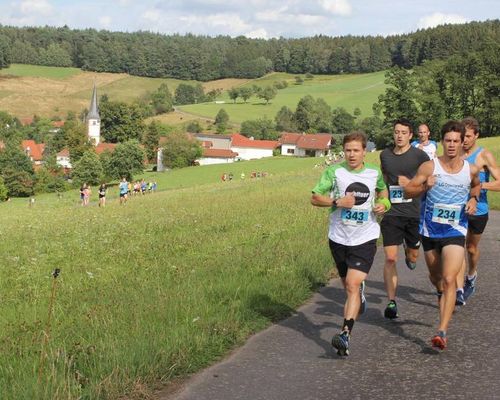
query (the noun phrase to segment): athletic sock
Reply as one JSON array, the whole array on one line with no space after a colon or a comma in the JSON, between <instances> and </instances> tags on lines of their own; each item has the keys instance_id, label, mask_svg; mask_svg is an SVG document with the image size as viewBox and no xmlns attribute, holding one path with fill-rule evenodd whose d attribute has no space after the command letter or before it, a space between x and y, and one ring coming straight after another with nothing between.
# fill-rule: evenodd
<instances>
[{"instance_id":1,"label":"athletic sock","mask_svg":"<svg viewBox=\"0 0 500 400\"><path fill-rule=\"evenodd\" d=\"M348 320L344 318L343 329L345 331L347 327L347 330L349 334L350 334L353 328L354 322L356 322L352 318Z\"/></svg>"},{"instance_id":2,"label":"athletic sock","mask_svg":"<svg viewBox=\"0 0 500 400\"><path fill-rule=\"evenodd\" d=\"M471 281L478 275L476 274L472 275L467 275L467 279L470 281Z\"/></svg>"}]
</instances>

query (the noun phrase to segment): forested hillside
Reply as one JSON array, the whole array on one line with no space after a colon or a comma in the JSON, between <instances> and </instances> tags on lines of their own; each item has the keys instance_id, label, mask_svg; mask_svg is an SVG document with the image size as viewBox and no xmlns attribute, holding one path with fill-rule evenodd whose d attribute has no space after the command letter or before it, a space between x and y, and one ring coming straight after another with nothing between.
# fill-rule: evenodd
<instances>
[{"instance_id":1,"label":"forested hillside","mask_svg":"<svg viewBox=\"0 0 500 400\"><path fill-rule=\"evenodd\" d=\"M70 66L98 72L125 72L133 75L155 77L166 77L204 81L230 77L239 78L253 78L261 76L270 71L286 72L294 74L304 73L323 74L354 73L379 71L395 66L410 68L420 65L427 60L445 59L459 53L479 50L488 43L500 41L500 20L492 20L458 25L446 25L409 34L384 37L335 37L319 36L296 39L279 38L269 40L222 36L212 37L188 35L165 35L146 32L125 33L93 30L73 30L66 27L22 27L0 26L0 68L16 63L56 66Z\"/></svg>"}]
</instances>

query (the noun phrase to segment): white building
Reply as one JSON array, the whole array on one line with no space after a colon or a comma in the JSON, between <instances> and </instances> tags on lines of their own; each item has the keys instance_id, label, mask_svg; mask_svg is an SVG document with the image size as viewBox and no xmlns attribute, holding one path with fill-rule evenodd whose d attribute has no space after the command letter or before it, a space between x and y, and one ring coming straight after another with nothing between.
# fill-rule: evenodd
<instances>
[{"instance_id":1,"label":"white building","mask_svg":"<svg viewBox=\"0 0 500 400\"><path fill-rule=\"evenodd\" d=\"M289 156L310 157L319 157L329 155L332 144L332 134L304 134L283 132L280 139L281 147L281 154Z\"/></svg>"},{"instance_id":2,"label":"white building","mask_svg":"<svg viewBox=\"0 0 500 400\"><path fill-rule=\"evenodd\" d=\"M238 159L242 160L246 160L259 159L267 157L272 157L274 151L279 145L279 141L265 140L255 140L252 138L248 138L240 134L230 134L231 140L231 150L238 153Z\"/></svg>"},{"instance_id":3,"label":"white building","mask_svg":"<svg viewBox=\"0 0 500 400\"><path fill-rule=\"evenodd\" d=\"M100 142L100 122L101 122L98 110L97 93L95 83L94 85L91 100L89 112L86 117L87 131L89 139L96 147Z\"/></svg>"}]
</instances>

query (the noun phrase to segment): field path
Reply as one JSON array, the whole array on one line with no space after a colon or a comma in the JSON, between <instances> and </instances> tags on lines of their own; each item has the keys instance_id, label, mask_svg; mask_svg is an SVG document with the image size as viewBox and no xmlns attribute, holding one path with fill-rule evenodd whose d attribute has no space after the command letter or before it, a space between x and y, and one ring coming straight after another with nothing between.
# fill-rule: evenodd
<instances>
[{"instance_id":1,"label":"field path","mask_svg":"<svg viewBox=\"0 0 500 400\"><path fill-rule=\"evenodd\" d=\"M480 245L482 253L479 267L478 290L468 304L455 312L449 331L449 348L443 352L438 352L429 347L429 339L435 332L438 316L436 297L427 277L426 267L421 256L416 271L409 271L400 260L398 267L400 274L398 301L401 317L394 321L385 320L383 316L386 300L382 277L383 251L379 248L374 266L367 282L368 310L355 325L351 343L351 356L341 360L330 348L330 338L340 329L344 294L339 280L333 280L291 317L250 338L245 345L220 363L203 371L189 379L173 394L171 388L158 395L161 400L221 400L246 399L250 400L307 399L467 399L471 398L500 399L500 303L498 296L500 245L500 212L493 212Z\"/></svg>"}]
</instances>

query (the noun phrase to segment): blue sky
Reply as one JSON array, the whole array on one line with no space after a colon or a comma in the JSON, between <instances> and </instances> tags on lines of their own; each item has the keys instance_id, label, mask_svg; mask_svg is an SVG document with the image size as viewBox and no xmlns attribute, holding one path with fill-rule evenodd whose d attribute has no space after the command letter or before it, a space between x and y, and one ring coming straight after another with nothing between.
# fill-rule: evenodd
<instances>
[{"instance_id":1,"label":"blue sky","mask_svg":"<svg viewBox=\"0 0 500 400\"><path fill-rule=\"evenodd\" d=\"M213 36L220 35L256 37L260 38L312 36L318 34L333 36L356 35L385 35L411 32L421 28L431 27L445 23L460 23L474 20L478 21L500 18L500 1L496 0L293 0L286 1L274 0L115 0L0 0L0 24L18 26L60 26L67 25L71 28L90 28L129 32L144 30L168 34L179 33L190 33Z\"/></svg>"}]
</instances>

